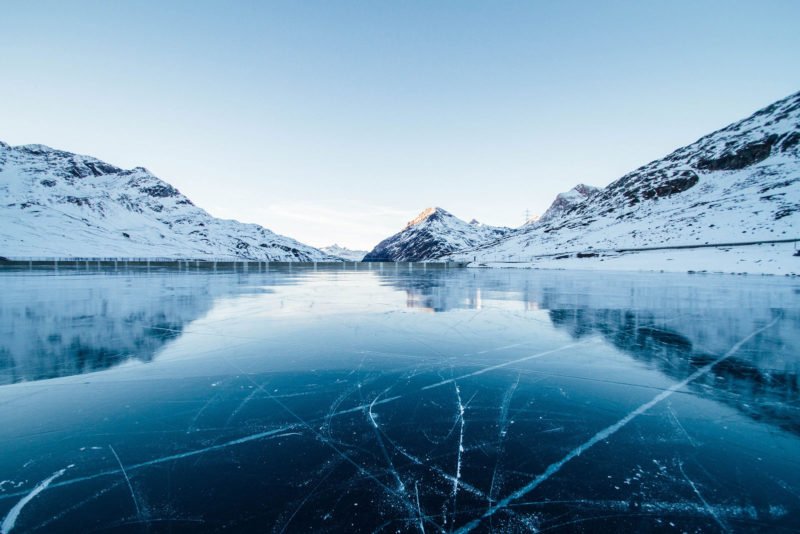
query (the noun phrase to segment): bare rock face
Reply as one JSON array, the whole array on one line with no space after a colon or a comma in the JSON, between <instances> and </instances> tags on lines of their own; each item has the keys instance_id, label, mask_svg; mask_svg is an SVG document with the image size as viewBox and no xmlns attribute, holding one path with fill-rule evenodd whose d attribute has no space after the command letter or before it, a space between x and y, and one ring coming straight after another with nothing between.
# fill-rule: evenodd
<instances>
[{"instance_id":1,"label":"bare rock face","mask_svg":"<svg viewBox=\"0 0 800 534\"><path fill-rule=\"evenodd\" d=\"M270 231L258 225L218 219L197 207L174 187L158 178L143 167L125 170L93 158L54 149L41 145L10 146L0 141L0 253L6 257L127 257L216 259L241 259L267 261L321 261L337 259L321 251Z\"/></svg>"}]
</instances>

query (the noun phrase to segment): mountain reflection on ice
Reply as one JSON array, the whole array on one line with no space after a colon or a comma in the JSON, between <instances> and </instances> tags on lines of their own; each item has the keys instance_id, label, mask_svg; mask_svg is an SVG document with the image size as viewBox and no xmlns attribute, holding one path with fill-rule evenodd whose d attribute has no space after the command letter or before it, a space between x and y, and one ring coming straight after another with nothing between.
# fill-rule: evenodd
<instances>
[{"instance_id":1,"label":"mountain reflection on ice","mask_svg":"<svg viewBox=\"0 0 800 534\"><path fill-rule=\"evenodd\" d=\"M13 382L37 380L103 370L133 359L145 362L152 360L165 343L179 336L184 325L202 316L212 308L216 297L247 291L247 278L239 275L215 276L191 276L167 271L154 276L134 272L98 275L82 273L65 274L61 276L6 274L0 277L0 369L0 385Z\"/></svg>"},{"instance_id":2,"label":"mountain reflection on ice","mask_svg":"<svg viewBox=\"0 0 800 534\"><path fill-rule=\"evenodd\" d=\"M800 282L784 278L649 274L445 269L420 266L347 264L330 268L295 267L252 272L0 272L0 428L0 514L3 531L303 531L397 531L660 530L669 531L792 530L800 527L800 395L797 376L800 365Z\"/></svg>"}]
</instances>

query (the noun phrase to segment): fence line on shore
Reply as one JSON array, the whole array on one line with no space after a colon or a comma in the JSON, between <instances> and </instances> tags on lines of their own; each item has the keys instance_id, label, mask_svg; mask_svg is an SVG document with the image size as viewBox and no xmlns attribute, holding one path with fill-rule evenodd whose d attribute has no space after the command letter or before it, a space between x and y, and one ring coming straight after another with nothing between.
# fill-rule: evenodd
<instances>
[{"instance_id":1,"label":"fence line on shore","mask_svg":"<svg viewBox=\"0 0 800 534\"><path fill-rule=\"evenodd\" d=\"M382 271L386 270L405 271L458 268L466 267L466 263L452 262L363 262L341 261L288 262L222 259L221 260L160 258L33 258L6 258L0 258L0 269L29 270L91 270L137 270L168 269L182 271L204 271L267 272L271 269L297 269L301 270L316 269L351 271Z\"/></svg>"},{"instance_id":2,"label":"fence line on shore","mask_svg":"<svg viewBox=\"0 0 800 534\"><path fill-rule=\"evenodd\" d=\"M116 266L185 267L209 268L240 267L245 271L251 266L293 266L303 267L307 266L320 267L350 266L357 271L361 265L364 270L372 270L371 265L407 265L412 270L414 265L437 267L464 267L473 262L474 254L456 254L453 261L438 261L406 262L380 261L278 261L252 260L230 257L208 258L142 257L82 257L0 256L0 267L41 266L49 265L54 266ZM591 257L589 256L638 252L748 246L785 243L800 243L800 238L735 242L676 245L668 245L652 247L624 247L604 249L588 249L565 251L543 254L534 254L523 259L521 254L510 254L484 258L480 261L495 263L526 263L540 259L564 256Z\"/></svg>"},{"instance_id":3,"label":"fence line on shore","mask_svg":"<svg viewBox=\"0 0 800 534\"><path fill-rule=\"evenodd\" d=\"M589 257L605 255L622 254L632 252L640 252L674 250L685 250L709 248L723 248L775 244L800 243L800 238L788 238L784 239L764 240L741 242L731 242L676 245L667 245L651 247L624 247L600 249L591 248L578 250L562 251L543 254L533 254L527 257L520 254L503 254L490 257L484 257L479 260L479 254L454 254L454 258L462 262L471 263L476 261L486 263L528 263L541 259L561 257Z\"/></svg>"}]
</instances>

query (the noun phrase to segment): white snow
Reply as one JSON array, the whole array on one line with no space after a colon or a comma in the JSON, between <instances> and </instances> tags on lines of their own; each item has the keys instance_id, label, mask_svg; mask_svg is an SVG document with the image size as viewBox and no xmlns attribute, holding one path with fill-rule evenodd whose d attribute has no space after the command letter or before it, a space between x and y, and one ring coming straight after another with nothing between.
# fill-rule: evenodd
<instances>
[{"instance_id":1,"label":"white snow","mask_svg":"<svg viewBox=\"0 0 800 534\"><path fill-rule=\"evenodd\" d=\"M800 275L800 256L794 256L800 244L790 243L776 243L748 246L646 251L617 253L613 252L605 252L596 257L579 258L575 255L556 260L554 256L533 258L529 261L512 262L498 261L487 261L470 264L470 266L479 267L595 270L612 271L651 271L744 274L793 275Z\"/></svg>"},{"instance_id":2,"label":"white snow","mask_svg":"<svg viewBox=\"0 0 800 534\"><path fill-rule=\"evenodd\" d=\"M495 241L509 232L509 228L489 226L475 221L468 223L439 207L426 209L406 225L402 231L382 241L364 259L375 261L381 260L392 261L419 261L434 260L456 251L474 248Z\"/></svg>"},{"instance_id":3,"label":"white snow","mask_svg":"<svg viewBox=\"0 0 800 534\"><path fill-rule=\"evenodd\" d=\"M524 262L539 268L572 268L654 270L704 270L724 272L797 273L800 259L792 256L792 246L719 248L618 254L606 258L554 260L551 256L635 248L729 244L796 239L800 236L800 92L760 110L750 117L716 132L624 176L603 190L591 194L582 201L560 210L551 217L523 226L499 242L450 255L447 259L458 261L475 261L490 266L508 262ZM570 192L562 200L577 196Z\"/></svg>"},{"instance_id":4,"label":"white snow","mask_svg":"<svg viewBox=\"0 0 800 534\"><path fill-rule=\"evenodd\" d=\"M369 251L354 250L334 244L329 246L323 247L320 250L331 256L343 259L347 261L353 261L360 262Z\"/></svg>"},{"instance_id":5,"label":"white snow","mask_svg":"<svg viewBox=\"0 0 800 534\"><path fill-rule=\"evenodd\" d=\"M539 217L534 218L528 221L525 225L541 225L551 220L562 217L569 209L577 205L593 195L601 191L601 188L590 186L583 184L579 184L567 192L560 193L545 213Z\"/></svg>"},{"instance_id":6,"label":"white snow","mask_svg":"<svg viewBox=\"0 0 800 534\"><path fill-rule=\"evenodd\" d=\"M270 231L258 225L214 218L168 184L141 167L123 170L93 158L56 150L40 145L11 146L0 142L0 256L11 258L53 258L84 257L230 259L245 259L267 261L323 261L336 259L316 249Z\"/></svg>"}]
</instances>

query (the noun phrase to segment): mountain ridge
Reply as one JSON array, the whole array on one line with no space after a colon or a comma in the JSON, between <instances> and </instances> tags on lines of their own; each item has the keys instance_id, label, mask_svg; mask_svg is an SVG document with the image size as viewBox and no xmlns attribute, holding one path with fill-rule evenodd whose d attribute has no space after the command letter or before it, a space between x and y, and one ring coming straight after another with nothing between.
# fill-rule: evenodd
<instances>
[{"instance_id":1,"label":"mountain ridge","mask_svg":"<svg viewBox=\"0 0 800 534\"><path fill-rule=\"evenodd\" d=\"M14 146L0 141L0 190L7 200L0 207L0 256L64 258L73 257L141 257L215 259L241 259L265 261L319 261L338 260L321 251L290 238L276 234L259 225L215 218L197 206L173 186L141 166L126 170L93 157L69 152L38 144Z\"/></svg>"},{"instance_id":2,"label":"mountain ridge","mask_svg":"<svg viewBox=\"0 0 800 534\"><path fill-rule=\"evenodd\" d=\"M602 191L602 188L587 185L580 183L568 191L564 192L558 194L555 199L544 213L534 221L527 223L533 225L540 225L557 218L572 208L598 192Z\"/></svg>"},{"instance_id":3,"label":"mountain ridge","mask_svg":"<svg viewBox=\"0 0 800 534\"><path fill-rule=\"evenodd\" d=\"M510 228L495 227L475 222L467 223L438 206L425 209L416 217L407 223L401 231L383 240L364 257L363 261L425 261L438 259L456 251L486 243L510 232Z\"/></svg>"},{"instance_id":4,"label":"mountain ridge","mask_svg":"<svg viewBox=\"0 0 800 534\"><path fill-rule=\"evenodd\" d=\"M335 243L332 245L319 248L327 254L348 261L360 262L368 252L364 250L355 250L344 247Z\"/></svg>"},{"instance_id":5,"label":"mountain ridge","mask_svg":"<svg viewBox=\"0 0 800 534\"><path fill-rule=\"evenodd\" d=\"M505 261L530 261L533 257L578 251L644 248L777 240L798 237L796 228L800 227L800 91L758 110L749 116L706 135L694 142L637 168L548 221L526 225L497 243L451 255L450 259L489 261L500 257Z\"/></svg>"}]
</instances>

